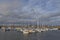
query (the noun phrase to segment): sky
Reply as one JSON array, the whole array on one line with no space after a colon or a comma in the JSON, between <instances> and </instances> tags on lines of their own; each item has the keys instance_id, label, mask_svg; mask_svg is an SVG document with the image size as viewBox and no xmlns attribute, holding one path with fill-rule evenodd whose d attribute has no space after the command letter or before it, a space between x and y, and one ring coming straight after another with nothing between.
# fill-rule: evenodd
<instances>
[{"instance_id":1,"label":"sky","mask_svg":"<svg viewBox=\"0 0 60 40\"><path fill-rule=\"evenodd\" d=\"M26 23L24 24L29 23L36 23L36 21L39 25L39 23L45 25L60 25L60 0L0 0L0 24L2 24L6 23L4 24L8 23L6 24L11 23L17 23L15 24L20 23Z\"/></svg>"}]
</instances>

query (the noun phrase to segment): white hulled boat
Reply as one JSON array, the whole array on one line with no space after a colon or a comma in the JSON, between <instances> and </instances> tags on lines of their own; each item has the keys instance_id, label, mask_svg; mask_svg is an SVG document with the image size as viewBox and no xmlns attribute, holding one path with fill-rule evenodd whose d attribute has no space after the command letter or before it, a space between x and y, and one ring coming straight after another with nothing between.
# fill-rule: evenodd
<instances>
[{"instance_id":1,"label":"white hulled boat","mask_svg":"<svg viewBox=\"0 0 60 40\"><path fill-rule=\"evenodd\" d=\"M29 34L28 30L23 30L23 34Z\"/></svg>"}]
</instances>

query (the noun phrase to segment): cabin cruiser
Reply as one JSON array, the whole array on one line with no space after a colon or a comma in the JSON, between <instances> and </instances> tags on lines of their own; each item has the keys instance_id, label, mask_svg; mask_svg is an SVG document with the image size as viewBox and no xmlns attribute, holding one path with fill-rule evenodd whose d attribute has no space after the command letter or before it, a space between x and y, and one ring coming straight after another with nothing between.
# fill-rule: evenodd
<instances>
[{"instance_id":1,"label":"cabin cruiser","mask_svg":"<svg viewBox=\"0 0 60 40\"><path fill-rule=\"evenodd\" d=\"M30 33L34 33L36 31L32 29L27 31Z\"/></svg>"},{"instance_id":2,"label":"cabin cruiser","mask_svg":"<svg viewBox=\"0 0 60 40\"><path fill-rule=\"evenodd\" d=\"M36 32L41 32L41 29L37 29L39 28L35 29Z\"/></svg>"},{"instance_id":3,"label":"cabin cruiser","mask_svg":"<svg viewBox=\"0 0 60 40\"><path fill-rule=\"evenodd\" d=\"M29 34L28 30L23 30L23 34Z\"/></svg>"}]
</instances>

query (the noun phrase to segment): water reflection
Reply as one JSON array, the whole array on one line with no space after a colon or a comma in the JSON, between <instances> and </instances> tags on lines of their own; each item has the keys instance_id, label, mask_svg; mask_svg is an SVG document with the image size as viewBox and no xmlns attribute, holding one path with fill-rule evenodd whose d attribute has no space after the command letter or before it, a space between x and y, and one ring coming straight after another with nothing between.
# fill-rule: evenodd
<instances>
[{"instance_id":1,"label":"water reflection","mask_svg":"<svg viewBox=\"0 0 60 40\"><path fill-rule=\"evenodd\" d=\"M21 33L23 32L0 32L0 40L60 40L60 31L48 31L46 32L34 33L26 34Z\"/></svg>"}]
</instances>

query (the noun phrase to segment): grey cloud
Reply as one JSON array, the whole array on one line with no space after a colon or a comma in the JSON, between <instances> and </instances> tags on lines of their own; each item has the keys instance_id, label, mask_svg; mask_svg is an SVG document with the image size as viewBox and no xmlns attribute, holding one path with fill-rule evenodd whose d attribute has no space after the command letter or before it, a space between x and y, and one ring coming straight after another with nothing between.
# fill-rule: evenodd
<instances>
[{"instance_id":1,"label":"grey cloud","mask_svg":"<svg viewBox=\"0 0 60 40\"><path fill-rule=\"evenodd\" d=\"M60 3L59 3L60 1L59 0L56 1L56 0L30 0L28 1L28 4L25 4L23 2L17 1L17 0L13 1L12 3L3 3L3 4L0 4L1 5L0 8L1 10L0 10L0 13L2 17L0 19L1 22L28 22L29 21L29 22L36 22L36 21L40 21L40 23L46 24L45 23L48 24L48 23L50 24L49 21L52 21L54 23L55 21L59 21L59 18L57 20L49 19L53 17L57 17L57 16L60 16L60 11L59 10L60 10L60 6L59 5ZM53 5L55 5L53 6ZM54 7L54 6L56 6ZM54 4L55 3L55 4ZM3 6L3 7L2 7Z\"/></svg>"}]
</instances>

